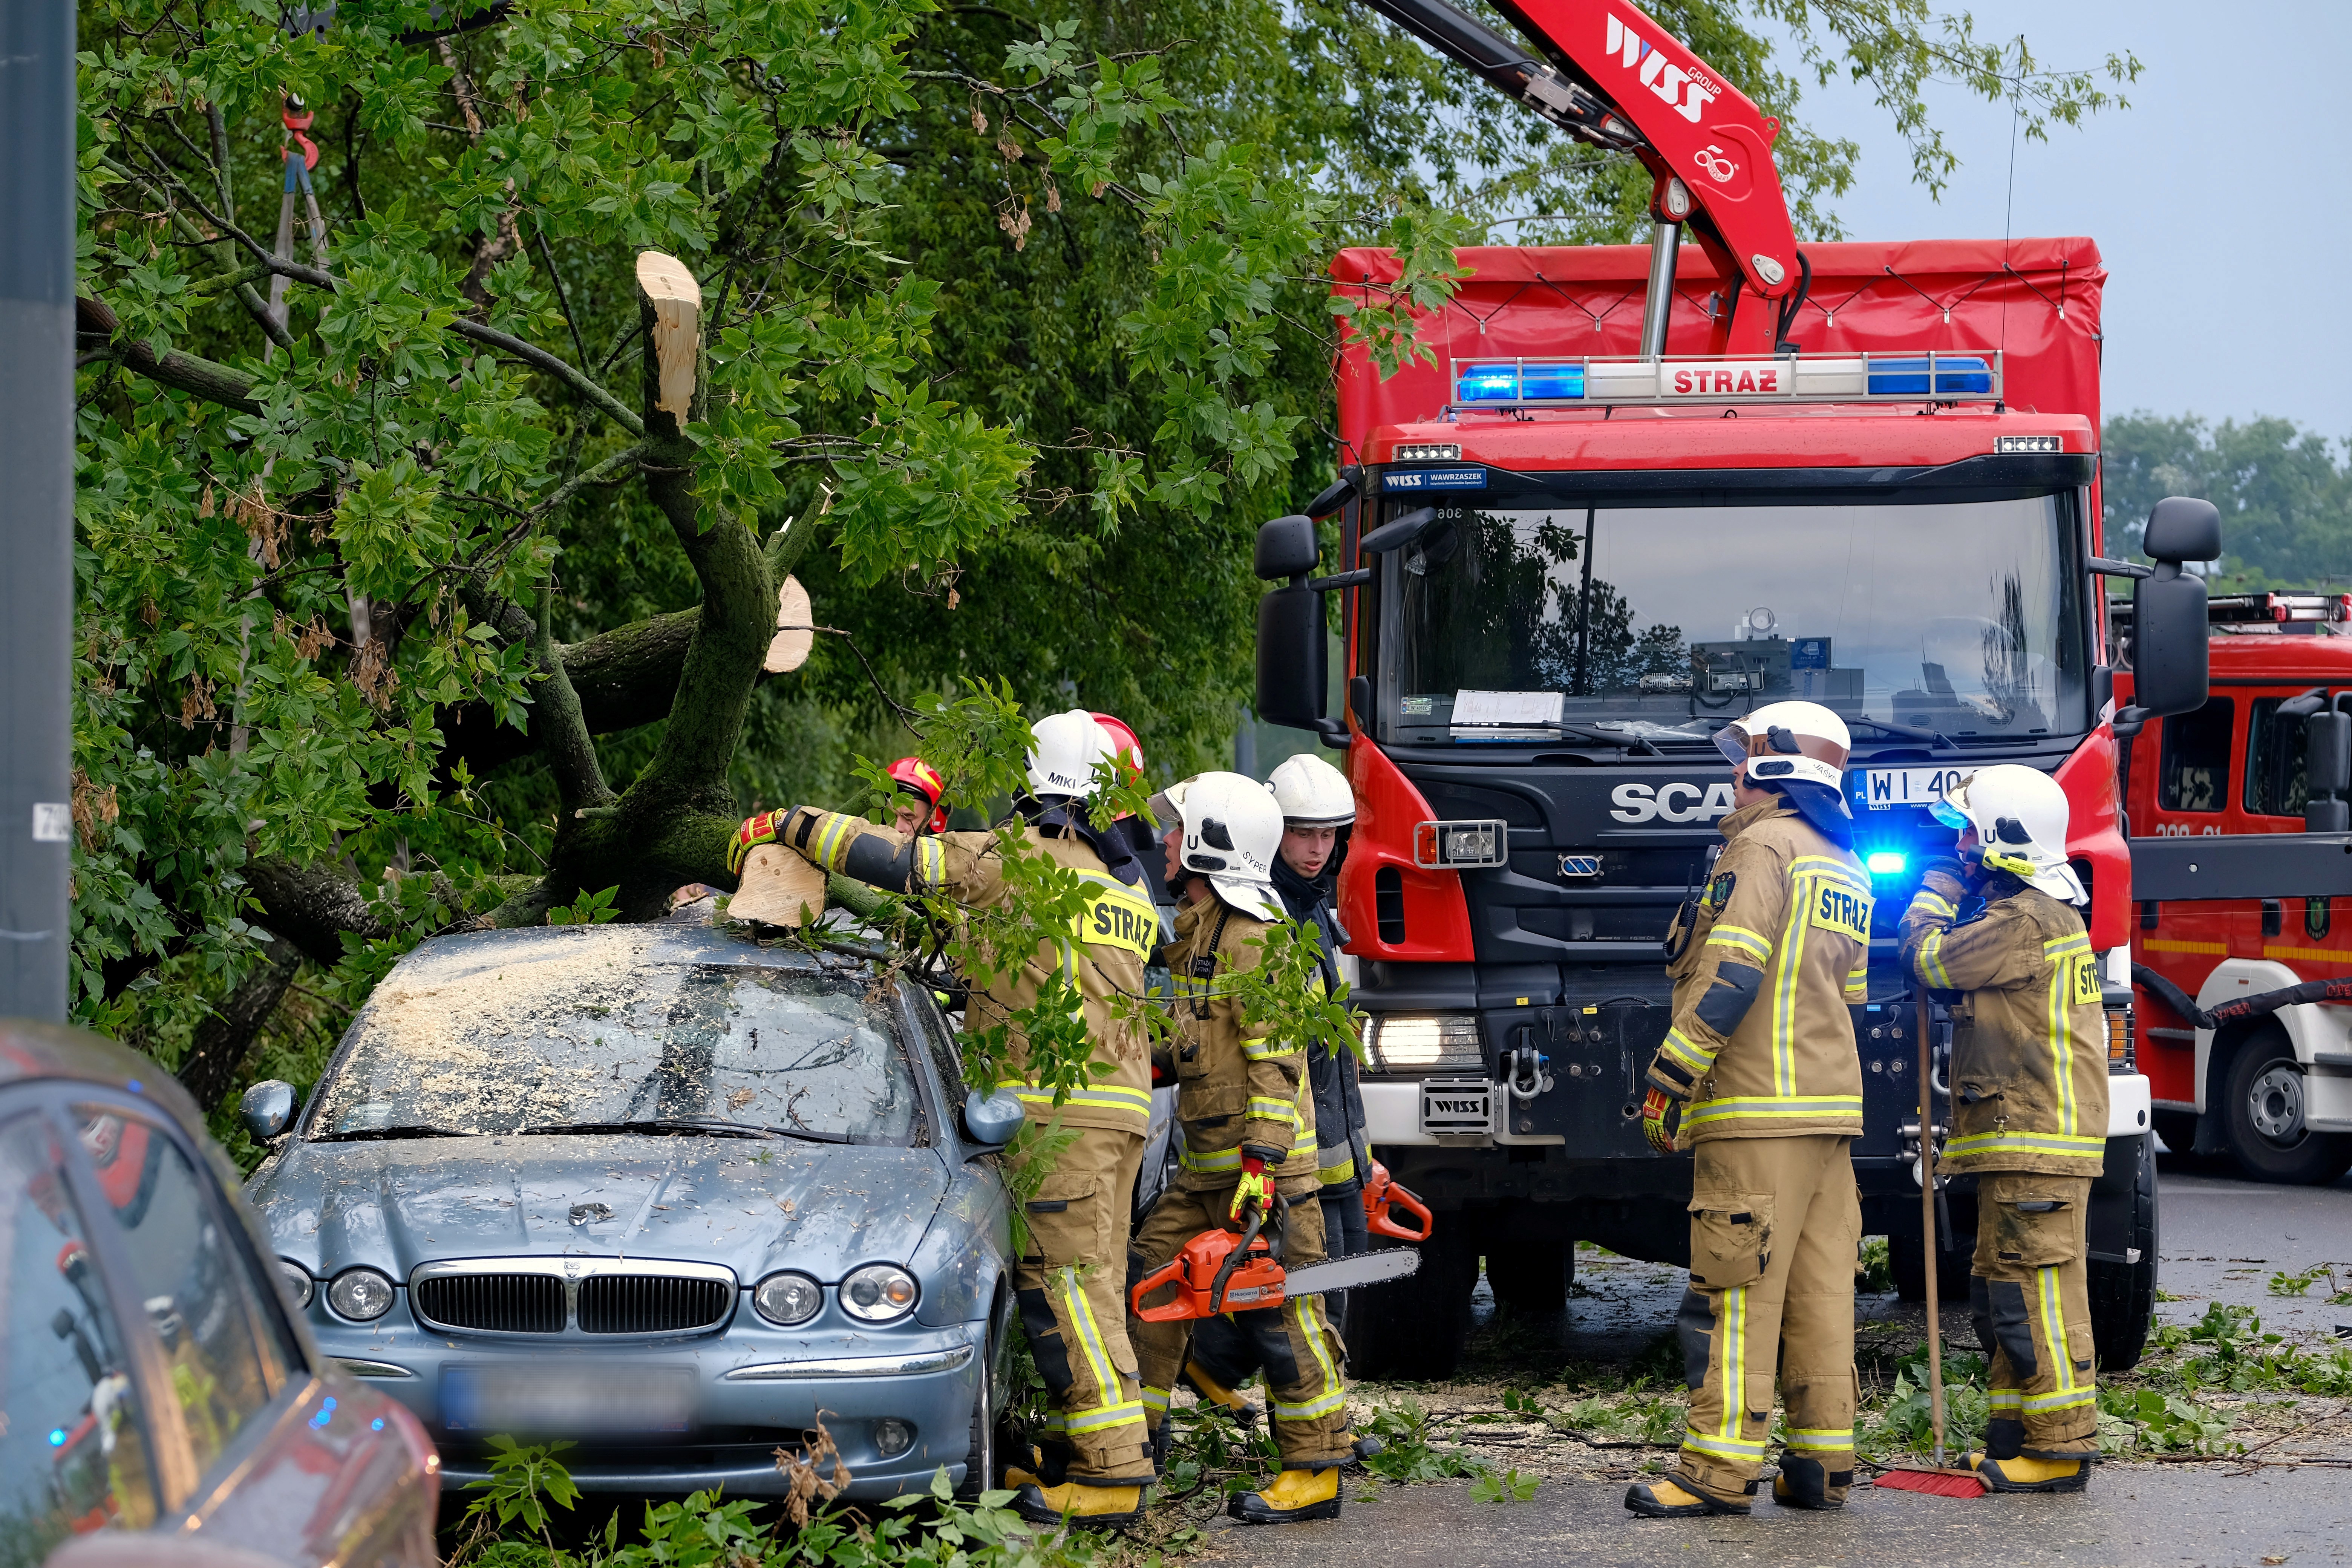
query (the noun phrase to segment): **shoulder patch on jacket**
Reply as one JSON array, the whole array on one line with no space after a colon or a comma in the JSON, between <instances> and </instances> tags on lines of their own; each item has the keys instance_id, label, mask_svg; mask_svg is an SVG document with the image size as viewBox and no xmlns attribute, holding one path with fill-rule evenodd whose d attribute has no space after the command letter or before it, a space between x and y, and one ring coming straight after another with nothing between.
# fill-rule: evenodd
<instances>
[{"instance_id":1,"label":"shoulder patch on jacket","mask_svg":"<svg viewBox=\"0 0 2352 1568\"><path fill-rule=\"evenodd\" d=\"M1711 910L1719 910L1727 903L1733 893L1737 881L1736 872L1725 870L1717 873L1706 884L1702 901L1705 908Z\"/></svg>"}]
</instances>

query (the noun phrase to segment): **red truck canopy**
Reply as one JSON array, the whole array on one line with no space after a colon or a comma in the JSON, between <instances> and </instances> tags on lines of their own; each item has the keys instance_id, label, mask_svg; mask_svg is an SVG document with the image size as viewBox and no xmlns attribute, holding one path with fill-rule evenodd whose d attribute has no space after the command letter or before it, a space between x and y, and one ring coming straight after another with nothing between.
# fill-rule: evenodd
<instances>
[{"instance_id":1,"label":"red truck canopy","mask_svg":"<svg viewBox=\"0 0 2352 1568\"><path fill-rule=\"evenodd\" d=\"M2083 415L2098 429L2102 290L2107 276L2095 244L2087 237L1813 244L1803 248L1813 268L1811 290L1789 335L1809 355L1916 351L2003 352L2006 402L2023 412ZM1435 353L1436 363L1415 363L1382 384L1360 342L1349 336L1338 366L1339 431L1349 461L1357 459L1367 433L1379 426L1434 419L1448 402L1452 360L1636 354L1650 250L1643 246L1468 247L1457 253L1469 276L1445 308L1422 316L1419 338ZM1667 342L1668 354L1704 354L1721 284L1713 266L1695 246L1681 251ZM1330 264L1336 295L1385 305L1400 269L1391 251L1360 247L1341 251ZM1774 309L1751 294L1740 301L1742 311Z\"/></svg>"}]
</instances>

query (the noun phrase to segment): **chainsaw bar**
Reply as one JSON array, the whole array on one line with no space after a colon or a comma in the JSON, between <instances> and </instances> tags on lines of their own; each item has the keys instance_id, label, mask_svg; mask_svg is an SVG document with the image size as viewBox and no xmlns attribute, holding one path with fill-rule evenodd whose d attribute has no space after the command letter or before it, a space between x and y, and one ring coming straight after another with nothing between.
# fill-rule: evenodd
<instances>
[{"instance_id":1,"label":"chainsaw bar","mask_svg":"<svg viewBox=\"0 0 2352 1568\"><path fill-rule=\"evenodd\" d=\"M1341 1259L1325 1261L1286 1270L1278 1288L1278 1295L1288 1299L1370 1285L1406 1277L1417 1271L1422 1258L1419 1248L1386 1248ZM1262 1298L1276 1292L1276 1287L1248 1286L1230 1288L1223 1296L1225 1310L1247 1310Z\"/></svg>"}]
</instances>

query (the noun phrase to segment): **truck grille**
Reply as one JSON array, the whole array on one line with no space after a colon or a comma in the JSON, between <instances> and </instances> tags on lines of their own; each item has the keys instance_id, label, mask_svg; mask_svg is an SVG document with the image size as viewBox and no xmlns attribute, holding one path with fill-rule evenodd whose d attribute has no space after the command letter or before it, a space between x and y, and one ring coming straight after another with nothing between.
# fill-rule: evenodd
<instances>
[{"instance_id":1,"label":"truck grille","mask_svg":"<svg viewBox=\"0 0 2352 1568\"><path fill-rule=\"evenodd\" d=\"M716 1279L635 1275L603 1275L587 1279L580 1283L577 1311L579 1331L592 1334L643 1334L697 1331L716 1326L727 1318L735 1292L727 1283Z\"/></svg>"},{"instance_id":2,"label":"truck grille","mask_svg":"<svg viewBox=\"0 0 2352 1568\"><path fill-rule=\"evenodd\" d=\"M566 1316L563 1280L549 1275L517 1273L487 1273L443 1276L417 1280L413 1297L417 1313L425 1320L449 1327L495 1332L555 1334L564 1331Z\"/></svg>"}]
</instances>

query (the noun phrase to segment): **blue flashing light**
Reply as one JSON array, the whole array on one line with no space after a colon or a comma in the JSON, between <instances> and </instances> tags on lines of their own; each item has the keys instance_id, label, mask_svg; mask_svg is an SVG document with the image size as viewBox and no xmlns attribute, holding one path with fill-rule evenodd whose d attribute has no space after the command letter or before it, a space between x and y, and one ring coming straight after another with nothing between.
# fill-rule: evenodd
<instances>
[{"instance_id":1,"label":"blue flashing light","mask_svg":"<svg viewBox=\"0 0 2352 1568\"><path fill-rule=\"evenodd\" d=\"M1906 852L1895 850L1877 850L1867 854L1865 865L1873 878L1899 876L1906 870L1908 858Z\"/></svg>"},{"instance_id":2,"label":"blue flashing light","mask_svg":"<svg viewBox=\"0 0 2352 1568\"><path fill-rule=\"evenodd\" d=\"M1971 394L1986 395L1993 391L1990 363L1981 356L1937 356L1934 361L1934 388L1929 388L1929 361L1927 357L1873 360L1868 364L1868 393L1873 395L1951 395Z\"/></svg>"},{"instance_id":3,"label":"blue flashing light","mask_svg":"<svg viewBox=\"0 0 2352 1568\"><path fill-rule=\"evenodd\" d=\"M373 1419L371 1424L371 1431L380 1432L383 1429L384 1422L380 1416Z\"/></svg>"},{"instance_id":4,"label":"blue flashing light","mask_svg":"<svg viewBox=\"0 0 2352 1568\"><path fill-rule=\"evenodd\" d=\"M331 1421L337 1402L333 1396L328 1396L323 1399L320 1411L307 1423L312 1430L320 1430L327 1426Z\"/></svg>"},{"instance_id":5,"label":"blue flashing light","mask_svg":"<svg viewBox=\"0 0 2352 1568\"><path fill-rule=\"evenodd\" d=\"M143 1088L142 1080L134 1079L126 1081L129 1091L135 1094L143 1092Z\"/></svg>"},{"instance_id":6,"label":"blue flashing light","mask_svg":"<svg viewBox=\"0 0 2352 1568\"><path fill-rule=\"evenodd\" d=\"M65 1428L53 1428L48 1435L48 1442L52 1447L61 1447L66 1444L68 1435Z\"/></svg>"},{"instance_id":7,"label":"blue flashing light","mask_svg":"<svg viewBox=\"0 0 2352 1568\"><path fill-rule=\"evenodd\" d=\"M1582 399L1586 395L1585 369L1581 364L1540 363L1522 365L1511 363L1469 364L1461 372L1457 385L1458 403L1505 403L1529 400Z\"/></svg>"}]
</instances>

